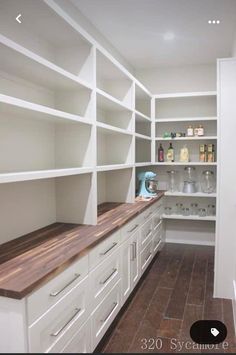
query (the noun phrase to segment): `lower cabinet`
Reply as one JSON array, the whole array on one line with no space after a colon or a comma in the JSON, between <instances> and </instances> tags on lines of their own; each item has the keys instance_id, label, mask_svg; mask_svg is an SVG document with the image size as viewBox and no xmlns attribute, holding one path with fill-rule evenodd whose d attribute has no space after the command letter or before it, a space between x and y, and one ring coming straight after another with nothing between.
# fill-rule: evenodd
<instances>
[{"instance_id":1,"label":"lower cabinet","mask_svg":"<svg viewBox=\"0 0 236 355\"><path fill-rule=\"evenodd\" d=\"M91 341L92 351L94 350L114 319L118 313L121 307L121 281L119 280L116 284L103 300L92 313L91 318Z\"/></svg>"},{"instance_id":2,"label":"lower cabinet","mask_svg":"<svg viewBox=\"0 0 236 355\"><path fill-rule=\"evenodd\" d=\"M139 232L137 232L127 240L121 247L122 272L122 303L124 303L127 299L140 278L139 267Z\"/></svg>"},{"instance_id":3,"label":"lower cabinet","mask_svg":"<svg viewBox=\"0 0 236 355\"><path fill-rule=\"evenodd\" d=\"M87 322L81 326L81 328L76 332L72 338L61 351L63 353L89 353L92 351L91 348L91 322L90 317Z\"/></svg>"},{"instance_id":4,"label":"lower cabinet","mask_svg":"<svg viewBox=\"0 0 236 355\"><path fill-rule=\"evenodd\" d=\"M142 275L143 273L146 269L150 263L153 257L153 243L152 239L146 247L145 247L141 253L140 258L140 274Z\"/></svg>"}]
</instances>

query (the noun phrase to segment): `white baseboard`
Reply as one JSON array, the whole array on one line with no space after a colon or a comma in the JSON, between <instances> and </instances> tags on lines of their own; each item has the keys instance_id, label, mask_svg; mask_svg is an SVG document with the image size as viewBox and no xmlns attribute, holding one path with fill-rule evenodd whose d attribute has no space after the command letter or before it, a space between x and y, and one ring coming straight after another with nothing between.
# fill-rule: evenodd
<instances>
[{"instance_id":1,"label":"white baseboard","mask_svg":"<svg viewBox=\"0 0 236 355\"><path fill-rule=\"evenodd\" d=\"M233 308L234 326L234 331L236 336L236 280L234 280L233 283L233 298L232 302Z\"/></svg>"},{"instance_id":2,"label":"white baseboard","mask_svg":"<svg viewBox=\"0 0 236 355\"><path fill-rule=\"evenodd\" d=\"M215 242L211 241L202 241L192 240L188 240L174 239L168 238L164 241L167 243L185 244L196 245L213 246L215 245Z\"/></svg>"}]
</instances>

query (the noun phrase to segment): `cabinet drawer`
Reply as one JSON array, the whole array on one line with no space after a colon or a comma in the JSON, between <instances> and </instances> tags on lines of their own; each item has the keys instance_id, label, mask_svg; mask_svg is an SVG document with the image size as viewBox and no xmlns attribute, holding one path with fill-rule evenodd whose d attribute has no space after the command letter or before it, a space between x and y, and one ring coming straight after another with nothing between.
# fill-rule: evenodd
<instances>
[{"instance_id":1,"label":"cabinet drawer","mask_svg":"<svg viewBox=\"0 0 236 355\"><path fill-rule=\"evenodd\" d=\"M71 340L67 343L65 347L63 348L62 353L77 353L75 354L82 353L90 353L91 351L91 329L90 318L74 335Z\"/></svg>"},{"instance_id":2,"label":"cabinet drawer","mask_svg":"<svg viewBox=\"0 0 236 355\"><path fill-rule=\"evenodd\" d=\"M141 240L141 250L143 250L146 245L151 241L153 233L152 222L152 218L150 218L141 228L140 238Z\"/></svg>"},{"instance_id":3,"label":"cabinet drawer","mask_svg":"<svg viewBox=\"0 0 236 355\"><path fill-rule=\"evenodd\" d=\"M100 243L90 251L89 256L89 268L90 270L97 266L98 264L104 260L115 251L118 247L120 243L120 231L118 231L107 238L102 242Z\"/></svg>"},{"instance_id":4,"label":"cabinet drawer","mask_svg":"<svg viewBox=\"0 0 236 355\"><path fill-rule=\"evenodd\" d=\"M38 318L43 314L51 307L55 304L62 298L79 282L88 274L88 255L85 255L53 279L47 283L39 289L33 293L27 298L28 316L28 324L31 325Z\"/></svg>"},{"instance_id":5,"label":"cabinet drawer","mask_svg":"<svg viewBox=\"0 0 236 355\"><path fill-rule=\"evenodd\" d=\"M160 249L162 240L162 231L163 225L162 227L162 222L160 222L155 231L153 237L153 248L154 254Z\"/></svg>"},{"instance_id":6,"label":"cabinet drawer","mask_svg":"<svg viewBox=\"0 0 236 355\"><path fill-rule=\"evenodd\" d=\"M120 303L121 297L121 286L120 279L117 283L108 294L103 301L99 305L92 314L91 319L92 328L91 326L92 338L92 351L94 350L101 339L114 319L118 313L121 307Z\"/></svg>"},{"instance_id":7,"label":"cabinet drawer","mask_svg":"<svg viewBox=\"0 0 236 355\"><path fill-rule=\"evenodd\" d=\"M161 214L162 213L158 212L153 216L153 227L154 231L157 229L159 224L160 224L161 220Z\"/></svg>"},{"instance_id":8,"label":"cabinet drawer","mask_svg":"<svg viewBox=\"0 0 236 355\"><path fill-rule=\"evenodd\" d=\"M152 206L150 207L143 212L142 212L140 216L141 218L141 222L142 224L146 222L147 220L147 219L151 218L151 217L153 214L153 209L154 207Z\"/></svg>"},{"instance_id":9,"label":"cabinet drawer","mask_svg":"<svg viewBox=\"0 0 236 355\"><path fill-rule=\"evenodd\" d=\"M140 274L142 274L150 263L152 259L153 254L152 251L152 240L144 249L141 253L140 262Z\"/></svg>"},{"instance_id":10,"label":"cabinet drawer","mask_svg":"<svg viewBox=\"0 0 236 355\"><path fill-rule=\"evenodd\" d=\"M121 230L121 240L122 242L126 240L138 230L142 222L141 221L141 216L137 216L124 226Z\"/></svg>"},{"instance_id":11,"label":"cabinet drawer","mask_svg":"<svg viewBox=\"0 0 236 355\"><path fill-rule=\"evenodd\" d=\"M45 352L61 352L63 348L86 320L89 314L88 305L89 290L88 283L88 275L84 280L79 283L63 298L52 308L47 312L37 321L29 327L29 351L42 353Z\"/></svg>"},{"instance_id":12,"label":"cabinet drawer","mask_svg":"<svg viewBox=\"0 0 236 355\"><path fill-rule=\"evenodd\" d=\"M154 213L160 212L160 214L163 208L163 198L160 199L160 200L155 203L152 207L153 207L153 213L156 214Z\"/></svg>"},{"instance_id":13,"label":"cabinet drawer","mask_svg":"<svg viewBox=\"0 0 236 355\"><path fill-rule=\"evenodd\" d=\"M108 257L91 272L89 276L89 281L91 296L91 304L93 309L103 300L106 295L112 288L117 282L121 278L120 251L118 248L113 254Z\"/></svg>"}]
</instances>

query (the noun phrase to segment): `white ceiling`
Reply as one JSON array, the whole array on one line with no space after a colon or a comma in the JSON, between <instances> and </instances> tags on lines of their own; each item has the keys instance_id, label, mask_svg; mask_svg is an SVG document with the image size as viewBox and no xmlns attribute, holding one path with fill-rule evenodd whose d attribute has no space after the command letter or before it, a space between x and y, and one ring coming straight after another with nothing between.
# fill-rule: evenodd
<instances>
[{"instance_id":1,"label":"white ceiling","mask_svg":"<svg viewBox=\"0 0 236 355\"><path fill-rule=\"evenodd\" d=\"M121 54L135 69L163 66L175 66L189 64L198 64L213 63L217 58L230 56L232 48L234 35L236 27L236 0L72 0L81 12ZM163 39L164 35L169 32L174 33L175 39L167 41ZM218 19L221 21L220 25L208 25L208 19Z\"/></svg>"}]
</instances>

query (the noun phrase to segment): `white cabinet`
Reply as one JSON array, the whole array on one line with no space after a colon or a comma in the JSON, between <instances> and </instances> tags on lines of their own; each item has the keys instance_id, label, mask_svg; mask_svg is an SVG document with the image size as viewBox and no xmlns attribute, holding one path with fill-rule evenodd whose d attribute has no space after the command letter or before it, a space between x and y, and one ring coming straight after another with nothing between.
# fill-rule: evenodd
<instances>
[{"instance_id":1,"label":"white cabinet","mask_svg":"<svg viewBox=\"0 0 236 355\"><path fill-rule=\"evenodd\" d=\"M121 305L121 284L119 280L118 282L107 295L102 302L98 306L92 314L91 317L91 328L92 350L94 350L112 322L118 313L120 309Z\"/></svg>"},{"instance_id":2,"label":"white cabinet","mask_svg":"<svg viewBox=\"0 0 236 355\"><path fill-rule=\"evenodd\" d=\"M236 104L236 58L219 60L218 65L218 90L219 100L218 104L219 110L219 128L220 142L218 148L218 154L220 166L220 171L218 175L218 193L217 216L215 267L215 284L214 297L233 298L233 284L235 265L235 252L236 246L235 241L236 219L235 217L236 213L236 174L234 148L236 125Z\"/></svg>"},{"instance_id":3,"label":"white cabinet","mask_svg":"<svg viewBox=\"0 0 236 355\"><path fill-rule=\"evenodd\" d=\"M138 281L140 276L139 269L139 232L135 232L122 246L121 249L122 271L122 305L126 301Z\"/></svg>"},{"instance_id":4,"label":"white cabinet","mask_svg":"<svg viewBox=\"0 0 236 355\"><path fill-rule=\"evenodd\" d=\"M152 239L143 250L141 253L140 258L140 274L142 275L143 273L146 269L150 263L152 259L153 255L153 246Z\"/></svg>"},{"instance_id":5,"label":"white cabinet","mask_svg":"<svg viewBox=\"0 0 236 355\"><path fill-rule=\"evenodd\" d=\"M84 324L66 345L63 349L61 353L90 353L91 351L91 330L90 317L87 322Z\"/></svg>"}]
</instances>

